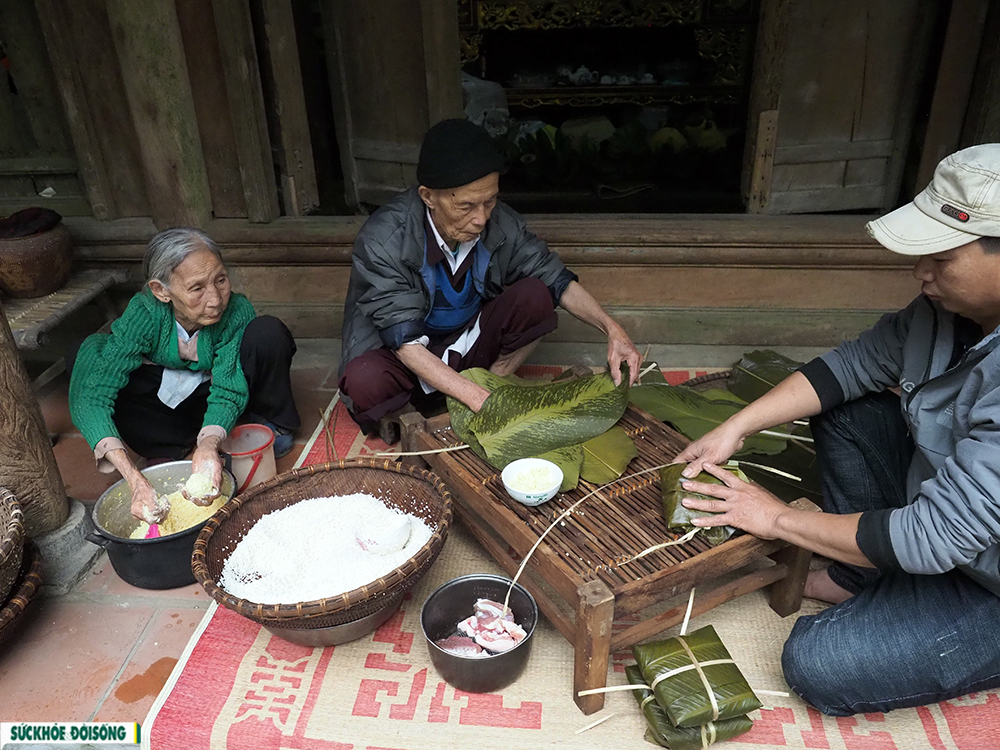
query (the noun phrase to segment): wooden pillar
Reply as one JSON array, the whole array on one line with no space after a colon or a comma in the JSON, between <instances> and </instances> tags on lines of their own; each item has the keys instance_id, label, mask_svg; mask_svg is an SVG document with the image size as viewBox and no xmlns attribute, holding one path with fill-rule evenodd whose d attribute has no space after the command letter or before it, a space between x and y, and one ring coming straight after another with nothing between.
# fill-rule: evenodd
<instances>
[{"instance_id":1,"label":"wooden pillar","mask_svg":"<svg viewBox=\"0 0 1000 750\"><path fill-rule=\"evenodd\" d=\"M236 140L235 147L238 155L249 219L254 222L269 222L279 216L275 173L273 164L251 17L248 3L238 0L212 0L226 87Z\"/></svg>"},{"instance_id":2,"label":"wooden pillar","mask_svg":"<svg viewBox=\"0 0 1000 750\"><path fill-rule=\"evenodd\" d=\"M160 229L179 224L204 225L211 217L211 198L177 14L173 0L150 0L140 3L129 0L107 0L107 10L132 117L138 137L148 193L154 220Z\"/></svg>"},{"instance_id":3,"label":"wooden pillar","mask_svg":"<svg viewBox=\"0 0 1000 750\"><path fill-rule=\"evenodd\" d=\"M276 128L275 139L281 144L277 154L281 172L286 215L295 216L304 215L319 205L319 201L312 146L291 0L261 0L263 35L265 46L264 54L269 64L263 68L270 73L270 86L273 99L273 114Z\"/></svg>"},{"instance_id":4,"label":"wooden pillar","mask_svg":"<svg viewBox=\"0 0 1000 750\"><path fill-rule=\"evenodd\" d=\"M29 377L16 347L9 324L0 303L0 407L0 486L4 486L16 496L24 511L26 533L30 538L58 529L66 520L70 511L63 482L58 470L39 405L33 394Z\"/></svg>"}]
</instances>

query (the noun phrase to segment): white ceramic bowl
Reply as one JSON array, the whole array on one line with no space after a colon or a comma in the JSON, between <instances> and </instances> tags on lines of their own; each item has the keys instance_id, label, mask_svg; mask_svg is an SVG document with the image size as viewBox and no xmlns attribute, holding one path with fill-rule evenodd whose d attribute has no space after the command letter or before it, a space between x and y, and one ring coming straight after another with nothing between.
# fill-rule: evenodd
<instances>
[{"instance_id":1,"label":"white ceramic bowl","mask_svg":"<svg viewBox=\"0 0 1000 750\"><path fill-rule=\"evenodd\" d=\"M513 461L504 468L501 474L501 478L508 493L515 500L529 506L540 505L555 496L563 480L563 473L557 465L547 460L538 458L524 458Z\"/></svg>"}]
</instances>

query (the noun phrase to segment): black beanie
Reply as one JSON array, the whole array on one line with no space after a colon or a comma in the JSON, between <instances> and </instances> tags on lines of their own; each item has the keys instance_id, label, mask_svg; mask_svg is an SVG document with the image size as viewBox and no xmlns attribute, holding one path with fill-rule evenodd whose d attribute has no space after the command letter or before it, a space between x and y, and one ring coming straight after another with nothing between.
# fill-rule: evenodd
<instances>
[{"instance_id":1,"label":"black beanie","mask_svg":"<svg viewBox=\"0 0 1000 750\"><path fill-rule=\"evenodd\" d=\"M503 160L488 133L482 128L464 119L448 119L437 123L426 132L421 148L417 168L417 177L420 185L433 189L453 188L468 184L495 172L502 172Z\"/></svg>"}]
</instances>

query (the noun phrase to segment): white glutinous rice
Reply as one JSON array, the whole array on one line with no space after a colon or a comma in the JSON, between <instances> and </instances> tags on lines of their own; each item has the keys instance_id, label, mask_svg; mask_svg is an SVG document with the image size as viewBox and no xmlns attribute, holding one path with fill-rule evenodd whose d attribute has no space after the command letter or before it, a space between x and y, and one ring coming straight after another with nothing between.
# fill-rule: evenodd
<instances>
[{"instance_id":1,"label":"white glutinous rice","mask_svg":"<svg viewBox=\"0 0 1000 750\"><path fill-rule=\"evenodd\" d=\"M238 544L225 563L219 584L227 593L256 603L287 604L333 597L372 582L387 574L413 556L431 537L432 531L422 519L388 507L372 495L358 494L308 499L262 516ZM383 528L401 529L403 520L408 521L409 531L405 542L394 551L366 550L359 540L366 540Z\"/></svg>"},{"instance_id":2,"label":"white glutinous rice","mask_svg":"<svg viewBox=\"0 0 1000 750\"><path fill-rule=\"evenodd\" d=\"M537 466L517 472L512 479L511 485L517 490L527 494L544 492L552 488L554 478L547 466Z\"/></svg>"}]
</instances>

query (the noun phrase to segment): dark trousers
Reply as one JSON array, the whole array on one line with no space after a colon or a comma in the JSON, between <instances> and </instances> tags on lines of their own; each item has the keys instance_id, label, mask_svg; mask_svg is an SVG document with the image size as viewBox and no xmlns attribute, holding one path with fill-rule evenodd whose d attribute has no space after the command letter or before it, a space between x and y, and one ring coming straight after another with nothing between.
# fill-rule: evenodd
<instances>
[{"instance_id":1,"label":"dark trousers","mask_svg":"<svg viewBox=\"0 0 1000 750\"><path fill-rule=\"evenodd\" d=\"M132 373L128 382L119 393L115 403L113 419L123 441L138 454L146 458L183 459L194 447L206 413L210 381L204 382L186 399L173 409L162 403L157 396L164 369L160 365L144 364ZM296 347L293 337L282 321L272 316L260 316L250 322L245 329L240 348L241 366L249 387L249 401L244 413L245 417L257 421L263 419L292 430L299 428L300 422L291 389L290 366ZM73 365L67 356L68 367Z\"/></svg>"},{"instance_id":2,"label":"dark trousers","mask_svg":"<svg viewBox=\"0 0 1000 750\"><path fill-rule=\"evenodd\" d=\"M488 368L500 358L516 351L557 328L557 317L548 288L537 278L525 278L508 287L502 294L485 304L479 314L480 335L470 351L463 357L454 356L447 362L448 366L457 371L475 367ZM339 384L341 393L349 398L351 415L363 428L400 409L412 400L419 401L424 395L417 377L398 358L395 353L384 347L361 354L348 363ZM464 329L446 337L432 338L428 349L439 357L461 334Z\"/></svg>"},{"instance_id":3,"label":"dark trousers","mask_svg":"<svg viewBox=\"0 0 1000 750\"><path fill-rule=\"evenodd\" d=\"M785 645L781 663L790 688L825 714L842 716L922 705L1000 686L1000 599L956 569L940 575L916 575L897 570L887 572L835 563L829 570L832 579L855 596L818 614L798 618ZM906 474L914 449L900 412L899 397L888 393L861 398L813 419L812 429L822 473L825 511L844 514L906 505Z\"/></svg>"}]
</instances>

